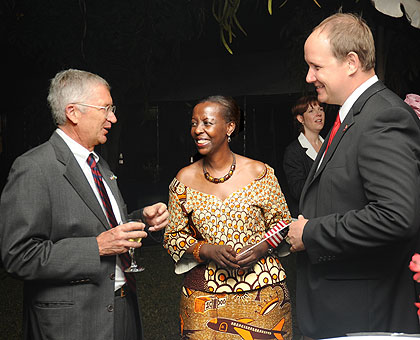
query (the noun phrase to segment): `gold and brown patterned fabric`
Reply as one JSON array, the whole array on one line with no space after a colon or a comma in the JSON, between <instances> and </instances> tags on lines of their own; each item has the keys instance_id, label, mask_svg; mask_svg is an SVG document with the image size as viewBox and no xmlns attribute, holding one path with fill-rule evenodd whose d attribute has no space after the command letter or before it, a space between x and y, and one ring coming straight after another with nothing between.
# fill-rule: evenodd
<instances>
[{"instance_id":1,"label":"gold and brown patterned fabric","mask_svg":"<svg viewBox=\"0 0 420 340\"><path fill-rule=\"evenodd\" d=\"M273 169L266 164L266 169L259 177L241 189L232 193L224 200L210 194L200 192L184 185L175 178L170 185L169 202L170 221L165 233L164 245L176 264L181 260L186 250L199 239L203 239L210 244L229 245L238 252L246 245L252 245L260 241L263 237L264 233L280 220L291 222L290 214ZM274 255L267 255L259 260L251 270L237 270L221 268L211 261L205 264L205 268L201 270L197 268L191 271L192 279L187 279L187 287L213 293L226 293L250 291L281 282L285 279L285 273L278 258ZM204 275L204 280L200 280L199 275Z\"/></svg>"},{"instance_id":2,"label":"gold and brown patterned fabric","mask_svg":"<svg viewBox=\"0 0 420 340\"><path fill-rule=\"evenodd\" d=\"M222 200L215 196L189 188L175 178L170 185L169 202L170 222L165 231L164 246L180 269L176 272L185 274L182 290L180 309L181 333L182 339L221 339L225 340L236 339L277 339L288 340L292 339L292 327L290 299L285 280L285 272L278 258L274 255L263 256L250 270L238 270L219 267L214 261L198 264L191 255L186 254L186 250L198 241L203 240L211 244L230 245L237 253L246 245L252 245L262 240L265 232L281 220L287 223L292 221L286 202L272 168L266 165L265 171L256 179L241 189L230 194L226 199Z\"/></svg>"},{"instance_id":3,"label":"gold and brown patterned fabric","mask_svg":"<svg viewBox=\"0 0 420 340\"><path fill-rule=\"evenodd\" d=\"M216 339L221 340L266 339L292 340L291 304L288 291L284 282L275 285L243 293L215 294L196 291L183 287L180 305L181 339L198 340Z\"/></svg>"}]
</instances>

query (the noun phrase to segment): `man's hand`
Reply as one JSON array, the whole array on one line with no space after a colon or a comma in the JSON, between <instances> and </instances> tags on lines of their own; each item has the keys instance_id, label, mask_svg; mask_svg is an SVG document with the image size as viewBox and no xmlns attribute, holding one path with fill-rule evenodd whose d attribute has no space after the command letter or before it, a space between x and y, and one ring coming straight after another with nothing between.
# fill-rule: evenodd
<instances>
[{"instance_id":1,"label":"man's hand","mask_svg":"<svg viewBox=\"0 0 420 340\"><path fill-rule=\"evenodd\" d=\"M267 252L269 248L269 244L265 241L256 246L251 250L247 252L243 255L241 254L248 248L252 246L248 245L243 248L242 248L241 252L237 254L236 258L240 267L244 269L247 269L251 267L262 257L267 254Z\"/></svg>"},{"instance_id":2,"label":"man's hand","mask_svg":"<svg viewBox=\"0 0 420 340\"><path fill-rule=\"evenodd\" d=\"M305 250L305 247L302 240L304 228L308 220L303 217L303 215L299 215L298 220L291 223L288 234L286 238L286 240L291 246L290 250L291 252L295 252Z\"/></svg>"},{"instance_id":3,"label":"man's hand","mask_svg":"<svg viewBox=\"0 0 420 340\"><path fill-rule=\"evenodd\" d=\"M126 252L130 247L135 248L141 247L141 242L131 241L129 240L132 239L143 238L147 237L147 233L143 231L145 227L144 223L138 222L132 222L123 224L110 229L104 232L97 236L97 240L99 251L100 256L117 255Z\"/></svg>"},{"instance_id":4,"label":"man's hand","mask_svg":"<svg viewBox=\"0 0 420 340\"><path fill-rule=\"evenodd\" d=\"M143 210L143 220L150 226L149 231L157 231L162 229L166 227L169 222L169 213L165 204L160 202L153 205L145 207Z\"/></svg>"}]
</instances>

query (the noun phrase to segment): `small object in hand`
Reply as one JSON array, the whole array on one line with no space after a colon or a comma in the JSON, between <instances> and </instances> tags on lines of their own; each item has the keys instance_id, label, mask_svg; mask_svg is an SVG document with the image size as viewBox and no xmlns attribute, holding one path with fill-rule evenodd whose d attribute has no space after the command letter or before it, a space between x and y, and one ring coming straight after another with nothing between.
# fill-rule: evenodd
<instances>
[{"instance_id":1,"label":"small object in hand","mask_svg":"<svg viewBox=\"0 0 420 340\"><path fill-rule=\"evenodd\" d=\"M289 225L282 221L280 221L275 225L264 235L264 239L274 248L277 248L281 243L285 237L286 237L289 230Z\"/></svg>"},{"instance_id":2,"label":"small object in hand","mask_svg":"<svg viewBox=\"0 0 420 340\"><path fill-rule=\"evenodd\" d=\"M286 235L285 240L288 244L292 244L290 242L290 238L291 237L287 236Z\"/></svg>"},{"instance_id":3,"label":"small object in hand","mask_svg":"<svg viewBox=\"0 0 420 340\"><path fill-rule=\"evenodd\" d=\"M265 234L263 239L257 243L240 253L241 256L250 251L261 243L266 241L272 248L277 248L282 244L282 242L286 236L287 238L287 232L288 234L290 224L286 224L285 222L281 221L280 221L273 227L272 227L270 231ZM288 252L281 255L281 256L285 256L289 254L290 252L288 248Z\"/></svg>"},{"instance_id":4,"label":"small object in hand","mask_svg":"<svg viewBox=\"0 0 420 340\"><path fill-rule=\"evenodd\" d=\"M137 238L134 238L136 239L130 238L129 241L134 242L140 243L142 239L141 237Z\"/></svg>"},{"instance_id":5,"label":"small object in hand","mask_svg":"<svg viewBox=\"0 0 420 340\"><path fill-rule=\"evenodd\" d=\"M142 272L145 268L137 265L134 254L135 250L135 248L130 247L128 252L131 259L131 263L129 267L125 269L124 268L124 272L134 273L138 272ZM129 241L134 242L140 243L142 239L141 237L137 238L130 238ZM122 222L125 223L136 223L141 222L141 220L137 220L133 219L135 220L129 220Z\"/></svg>"}]
</instances>

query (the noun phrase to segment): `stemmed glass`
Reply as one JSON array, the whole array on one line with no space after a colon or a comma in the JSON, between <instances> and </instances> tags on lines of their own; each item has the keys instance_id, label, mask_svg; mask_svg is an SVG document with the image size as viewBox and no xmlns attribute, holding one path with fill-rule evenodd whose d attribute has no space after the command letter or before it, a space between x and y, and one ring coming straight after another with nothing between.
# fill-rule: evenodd
<instances>
[{"instance_id":1,"label":"stemmed glass","mask_svg":"<svg viewBox=\"0 0 420 340\"><path fill-rule=\"evenodd\" d=\"M129 251L128 252L130 256L131 260L131 262L130 267L127 268L123 271L126 272L134 273L137 272L141 272L145 270L145 268L141 266L140 266L136 263L135 254L135 248L130 247ZM141 237L137 238L129 239L129 241L140 243L142 239ZM126 223L143 222L139 220L129 220L124 223Z\"/></svg>"}]
</instances>

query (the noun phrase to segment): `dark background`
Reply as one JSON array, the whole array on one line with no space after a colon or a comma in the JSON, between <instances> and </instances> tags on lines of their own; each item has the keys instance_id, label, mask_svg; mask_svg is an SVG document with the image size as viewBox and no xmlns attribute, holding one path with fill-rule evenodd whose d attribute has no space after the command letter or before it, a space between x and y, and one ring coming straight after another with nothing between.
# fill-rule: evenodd
<instances>
[{"instance_id":1,"label":"dark background","mask_svg":"<svg viewBox=\"0 0 420 340\"><path fill-rule=\"evenodd\" d=\"M212 13L212 4L217 8L225 1L213 0L98 0L22 1L2 0L0 10L0 41L3 60L1 71L3 86L0 112L0 191L4 185L13 160L27 150L47 140L54 129L46 101L49 81L61 69L78 68L97 73L109 81L119 121L110 132L108 142L96 149L107 160L118 177L120 188L130 209L161 201L167 202L168 185L179 169L189 163L196 151L189 134L191 110L198 99L213 94L231 95L236 98L242 109L242 122L240 132L232 141L232 149L236 152L265 162L273 167L292 209L296 203L288 198L288 190L281 164L284 149L297 135L293 128L290 109L299 96L313 90L305 82L306 66L303 59L303 43L313 27L330 14L339 11L361 13L374 33L377 51L377 75L403 99L407 93L420 93L420 30L411 26L406 18L392 18L377 11L369 0L318 0L321 8L312 0L289 0L282 6L283 0L273 0L273 14L269 16L266 0L241 0L237 17L247 36L233 24L232 56L220 41L220 28ZM176 339L178 332L178 298L182 278L174 274L171 260L160 245L149 244L138 255L148 270L138 275L139 291L147 340L158 339ZM19 337L21 325L21 283L0 270L0 339L14 339ZM289 274L288 285L294 295L294 257L284 259ZM324 134L329 130L337 107L328 107Z\"/></svg>"}]
</instances>

